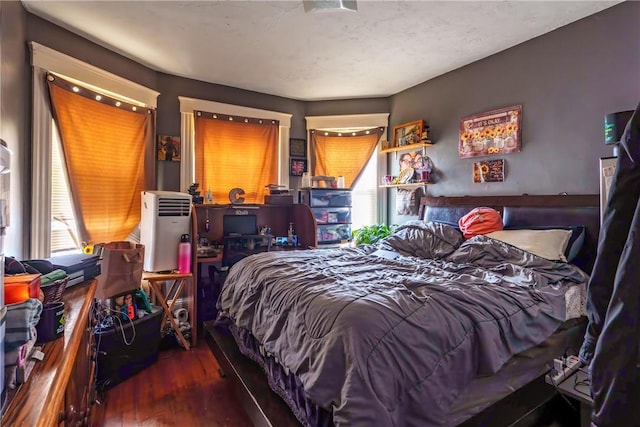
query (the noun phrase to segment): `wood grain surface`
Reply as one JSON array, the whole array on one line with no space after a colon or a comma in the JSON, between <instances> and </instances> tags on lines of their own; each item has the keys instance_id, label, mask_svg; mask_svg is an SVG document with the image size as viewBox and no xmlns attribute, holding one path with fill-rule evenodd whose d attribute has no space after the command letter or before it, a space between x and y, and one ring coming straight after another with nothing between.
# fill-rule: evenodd
<instances>
[{"instance_id":1,"label":"wood grain surface","mask_svg":"<svg viewBox=\"0 0 640 427\"><path fill-rule=\"evenodd\" d=\"M76 285L65 290L63 297L65 304L65 327L64 336L43 345L42 350L46 356L42 361L36 362L26 382L10 393L8 406L0 422L1 426L54 426L58 425L59 416L64 404L65 391L67 387L84 332L88 326L90 311L97 284L96 279L83 284Z\"/></svg>"}]
</instances>

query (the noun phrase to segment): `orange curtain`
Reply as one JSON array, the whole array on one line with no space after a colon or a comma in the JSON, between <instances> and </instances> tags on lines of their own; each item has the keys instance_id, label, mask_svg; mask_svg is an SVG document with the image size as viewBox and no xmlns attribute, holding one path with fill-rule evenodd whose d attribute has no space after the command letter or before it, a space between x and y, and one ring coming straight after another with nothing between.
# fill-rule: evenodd
<instances>
[{"instance_id":1,"label":"orange curtain","mask_svg":"<svg viewBox=\"0 0 640 427\"><path fill-rule=\"evenodd\" d=\"M264 196L270 194L265 185L277 183L279 121L237 117L195 111L195 132L196 180L199 184L202 194L211 188L215 203L229 203L229 191L234 188L240 188L244 190L245 203L264 203Z\"/></svg>"},{"instance_id":2,"label":"orange curtain","mask_svg":"<svg viewBox=\"0 0 640 427\"><path fill-rule=\"evenodd\" d=\"M313 175L344 176L346 188L351 188L357 180L375 150L378 141L383 131L380 127L366 131L342 133L313 130Z\"/></svg>"},{"instance_id":3,"label":"orange curtain","mask_svg":"<svg viewBox=\"0 0 640 427\"><path fill-rule=\"evenodd\" d=\"M47 75L52 109L61 137L64 158L81 239L85 243L96 243L125 239L141 220L141 191L152 188L155 179L154 142L155 111L115 100L78 86L53 75Z\"/></svg>"}]
</instances>

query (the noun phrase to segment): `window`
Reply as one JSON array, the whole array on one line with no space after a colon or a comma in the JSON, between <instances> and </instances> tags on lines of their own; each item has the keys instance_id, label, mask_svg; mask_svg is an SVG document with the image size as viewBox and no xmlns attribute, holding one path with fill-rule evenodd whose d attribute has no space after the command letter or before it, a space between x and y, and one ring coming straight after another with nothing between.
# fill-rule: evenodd
<instances>
[{"instance_id":1,"label":"window","mask_svg":"<svg viewBox=\"0 0 640 427\"><path fill-rule=\"evenodd\" d=\"M386 173L387 163L387 158L376 149L353 187L352 196L352 229L355 230L364 225L380 223L386 223L387 219L386 201L387 197L386 191L381 191L378 186L379 178ZM337 116L306 116L307 130L316 129L329 130L335 132L365 129L375 127L388 128L388 113L351 115Z\"/></svg>"},{"instance_id":2,"label":"window","mask_svg":"<svg viewBox=\"0 0 640 427\"><path fill-rule=\"evenodd\" d=\"M289 186L288 153L289 132L292 114L283 113L197 99L184 97L179 97L181 116L181 156L182 160L181 169L180 188L186 191L192 183L196 182L196 169L195 165L197 158L195 152L195 128L194 111L206 111L215 112L229 116L238 116L274 120L278 122L278 153L277 180L279 185ZM216 202L224 204L224 199ZM206 188L200 189L206 192Z\"/></svg>"},{"instance_id":3,"label":"window","mask_svg":"<svg viewBox=\"0 0 640 427\"><path fill-rule=\"evenodd\" d=\"M54 207L58 202L62 203L64 196L60 192L62 170L54 170L53 165L55 128L48 98L45 76L47 72L55 73L91 89L136 105L156 108L158 92L150 89L34 42L30 42L31 60L33 67L33 113L32 182L31 237L30 258L46 258L52 255L52 250L58 251L70 244L64 235L66 231L69 235L69 239L74 240L69 230L73 228L74 221L70 219L70 209L62 209L62 214L70 229L62 231L59 222L52 223L52 217L60 215L60 207ZM149 153L145 153L145 158L149 155L153 158L153 147L150 147Z\"/></svg>"},{"instance_id":4,"label":"window","mask_svg":"<svg viewBox=\"0 0 640 427\"><path fill-rule=\"evenodd\" d=\"M278 178L278 122L274 120L223 115L215 113L197 111L195 116L196 156L196 179L202 189L211 190L214 200L227 200L230 191L234 188L243 188L245 203L263 203L265 195L269 195L266 185L276 183Z\"/></svg>"},{"instance_id":5,"label":"window","mask_svg":"<svg viewBox=\"0 0 640 427\"><path fill-rule=\"evenodd\" d=\"M140 222L141 210L141 191L155 186L155 160L153 156L155 128L155 111L92 90L52 73L47 73L47 81L50 98L63 149L64 164L75 211L75 218L81 241L91 244L125 239Z\"/></svg>"}]
</instances>

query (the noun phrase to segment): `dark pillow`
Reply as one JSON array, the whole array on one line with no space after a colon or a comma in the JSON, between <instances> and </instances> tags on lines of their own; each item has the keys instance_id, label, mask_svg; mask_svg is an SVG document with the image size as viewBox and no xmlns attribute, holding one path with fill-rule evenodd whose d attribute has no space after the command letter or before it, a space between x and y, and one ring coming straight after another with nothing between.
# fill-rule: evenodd
<instances>
[{"instance_id":1,"label":"dark pillow","mask_svg":"<svg viewBox=\"0 0 640 427\"><path fill-rule=\"evenodd\" d=\"M38 259L34 260L26 260L22 261L26 268L30 267L36 270L35 271L43 274L47 274L53 271L54 269L53 265L50 261L42 259Z\"/></svg>"},{"instance_id":2,"label":"dark pillow","mask_svg":"<svg viewBox=\"0 0 640 427\"><path fill-rule=\"evenodd\" d=\"M530 226L512 227L504 228L509 230L522 229L540 230L557 229L571 230L571 234L564 253L568 263L577 257L581 250L585 237L585 227L581 225L576 226Z\"/></svg>"},{"instance_id":3,"label":"dark pillow","mask_svg":"<svg viewBox=\"0 0 640 427\"><path fill-rule=\"evenodd\" d=\"M26 273L26 270L24 266L21 262L17 260L13 257L9 256L5 257L4 268L5 274L12 275Z\"/></svg>"}]
</instances>

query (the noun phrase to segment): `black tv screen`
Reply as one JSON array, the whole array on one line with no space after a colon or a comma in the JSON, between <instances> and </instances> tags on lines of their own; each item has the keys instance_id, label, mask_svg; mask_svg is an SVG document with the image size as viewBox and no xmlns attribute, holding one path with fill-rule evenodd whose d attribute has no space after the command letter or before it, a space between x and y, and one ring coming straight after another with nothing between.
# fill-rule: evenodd
<instances>
[{"instance_id":1,"label":"black tv screen","mask_svg":"<svg viewBox=\"0 0 640 427\"><path fill-rule=\"evenodd\" d=\"M257 219L256 215L223 215L223 232L224 236L235 235L251 235L257 233Z\"/></svg>"}]
</instances>

